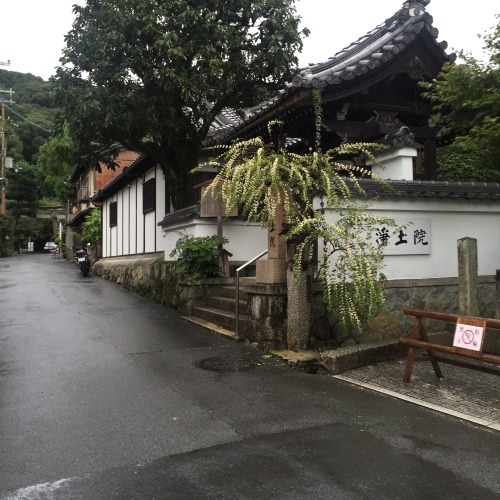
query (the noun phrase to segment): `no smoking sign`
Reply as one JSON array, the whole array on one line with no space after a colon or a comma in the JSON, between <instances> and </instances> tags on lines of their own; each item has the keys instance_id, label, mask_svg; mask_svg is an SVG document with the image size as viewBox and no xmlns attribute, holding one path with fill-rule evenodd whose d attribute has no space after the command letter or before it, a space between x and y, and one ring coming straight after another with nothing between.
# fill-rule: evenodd
<instances>
[{"instance_id":1,"label":"no smoking sign","mask_svg":"<svg viewBox=\"0 0 500 500\"><path fill-rule=\"evenodd\" d=\"M467 318L459 318L456 325L453 346L463 349L480 352L482 350L484 333L485 329L483 325L479 326L479 325L470 324ZM467 321L467 323L460 321L463 320Z\"/></svg>"}]
</instances>

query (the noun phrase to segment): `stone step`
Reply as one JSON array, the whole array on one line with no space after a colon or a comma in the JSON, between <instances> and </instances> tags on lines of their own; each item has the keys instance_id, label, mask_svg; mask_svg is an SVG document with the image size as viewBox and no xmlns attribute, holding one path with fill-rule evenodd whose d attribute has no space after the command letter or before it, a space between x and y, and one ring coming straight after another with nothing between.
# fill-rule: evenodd
<instances>
[{"instance_id":1,"label":"stone step","mask_svg":"<svg viewBox=\"0 0 500 500\"><path fill-rule=\"evenodd\" d=\"M201 319L214 324L220 327L234 331L236 323L235 320L235 313L233 312L206 305L197 305L193 307L191 316ZM249 317L245 314L240 314L239 323L240 334L243 334L249 321Z\"/></svg>"},{"instance_id":2,"label":"stone step","mask_svg":"<svg viewBox=\"0 0 500 500\"><path fill-rule=\"evenodd\" d=\"M193 316L183 316L183 319L191 323L196 324L206 329L234 340L243 340L243 338L239 339L236 339L235 332L221 327L215 324Z\"/></svg>"},{"instance_id":3,"label":"stone step","mask_svg":"<svg viewBox=\"0 0 500 500\"><path fill-rule=\"evenodd\" d=\"M233 285L223 285L225 286L212 287L208 289L207 295L212 296L234 298L236 297L236 287ZM243 286L240 285L239 296L240 300L245 300L249 297Z\"/></svg>"},{"instance_id":4,"label":"stone step","mask_svg":"<svg viewBox=\"0 0 500 500\"><path fill-rule=\"evenodd\" d=\"M212 307L220 309L227 311L235 312L236 304L236 299L232 297L220 296L208 296L206 299L206 305ZM239 300L239 310L240 314L247 314L248 308L246 300Z\"/></svg>"}]
</instances>

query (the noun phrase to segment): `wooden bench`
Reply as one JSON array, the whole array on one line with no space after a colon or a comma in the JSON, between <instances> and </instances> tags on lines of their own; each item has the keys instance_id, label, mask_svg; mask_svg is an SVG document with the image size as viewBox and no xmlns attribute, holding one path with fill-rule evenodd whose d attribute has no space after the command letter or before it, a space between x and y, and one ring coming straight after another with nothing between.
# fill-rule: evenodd
<instances>
[{"instance_id":1,"label":"wooden bench","mask_svg":"<svg viewBox=\"0 0 500 500\"><path fill-rule=\"evenodd\" d=\"M403 309L404 314L416 317L410 338L400 338L399 342L409 346L407 362L403 379L404 384L410 382L414 361L430 361L438 378L443 377L438 361L495 374L500 375L500 367L491 365L500 365L500 355L486 354L482 352L482 343L486 334L486 328L500 330L500 320L486 318L468 317L438 312L434 312L425 310L425 302L421 301L417 309ZM426 334L423 324L423 318L439 320L482 328L481 345L472 346L465 348L457 345L447 346L431 342ZM425 354L417 356L417 350L424 350ZM473 335L469 329L463 331Z\"/></svg>"}]
</instances>

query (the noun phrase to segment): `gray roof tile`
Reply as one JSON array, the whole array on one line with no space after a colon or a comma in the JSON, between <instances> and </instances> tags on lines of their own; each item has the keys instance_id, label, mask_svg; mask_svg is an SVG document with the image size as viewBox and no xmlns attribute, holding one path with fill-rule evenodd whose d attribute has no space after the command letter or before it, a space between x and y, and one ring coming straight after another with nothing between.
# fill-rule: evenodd
<instances>
[{"instance_id":1,"label":"gray roof tile","mask_svg":"<svg viewBox=\"0 0 500 500\"><path fill-rule=\"evenodd\" d=\"M210 128L206 142L210 145L227 136L279 104L292 93L300 89L323 88L336 85L359 78L389 62L398 54L404 51L417 37L426 34L432 39L437 51L442 53L443 60L455 60L455 54L446 55L447 42L437 42L438 30L432 26L433 17L424 10L431 0L409 0L404 2L402 8L375 28L324 62L312 64L304 68L299 68L289 84L272 98L240 112L228 109L222 111Z\"/></svg>"}]
</instances>

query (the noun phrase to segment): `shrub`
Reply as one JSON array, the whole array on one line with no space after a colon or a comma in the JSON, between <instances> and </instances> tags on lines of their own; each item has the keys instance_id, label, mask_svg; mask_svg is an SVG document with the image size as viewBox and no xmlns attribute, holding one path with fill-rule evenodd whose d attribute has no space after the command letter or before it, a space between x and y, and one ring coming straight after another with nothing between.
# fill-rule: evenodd
<instances>
[{"instance_id":1,"label":"shrub","mask_svg":"<svg viewBox=\"0 0 500 500\"><path fill-rule=\"evenodd\" d=\"M175 269L179 276L190 281L196 281L204 278L217 277L221 275L218 259L221 245L226 244L229 242L226 238L216 235L203 237L194 237L189 235L185 235L178 240L173 251L169 255L177 259Z\"/></svg>"}]
</instances>

